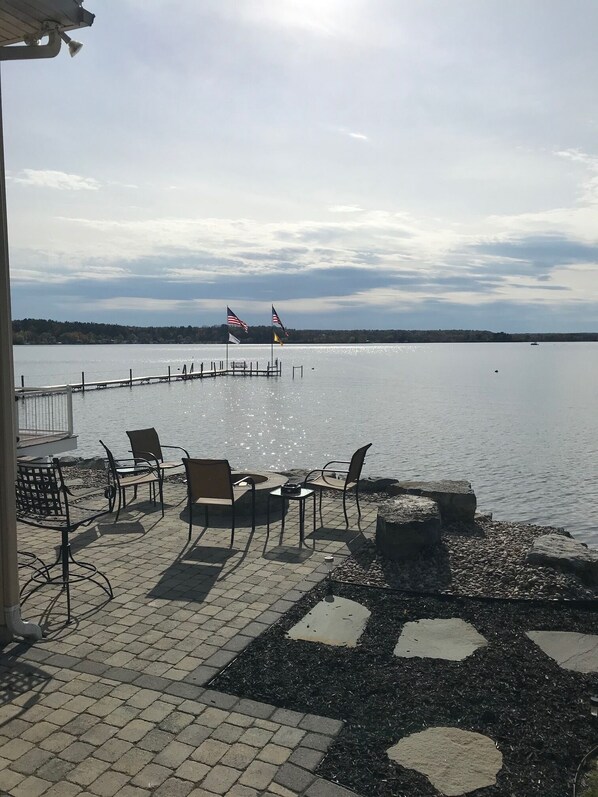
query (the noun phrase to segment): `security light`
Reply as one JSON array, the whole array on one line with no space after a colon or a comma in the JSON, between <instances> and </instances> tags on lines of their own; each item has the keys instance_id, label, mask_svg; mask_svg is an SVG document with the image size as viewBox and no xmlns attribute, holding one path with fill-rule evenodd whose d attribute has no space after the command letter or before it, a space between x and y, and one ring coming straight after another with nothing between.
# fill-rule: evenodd
<instances>
[{"instance_id":1,"label":"security light","mask_svg":"<svg viewBox=\"0 0 598 797\"><path fill-rule=\"evenodd\" d=\"M82 43L71 39L64 31L61 31L60 34L61 39L67 44L71 57L73 57L80 51L83 46Z\"/></svg>"}]
</instances>

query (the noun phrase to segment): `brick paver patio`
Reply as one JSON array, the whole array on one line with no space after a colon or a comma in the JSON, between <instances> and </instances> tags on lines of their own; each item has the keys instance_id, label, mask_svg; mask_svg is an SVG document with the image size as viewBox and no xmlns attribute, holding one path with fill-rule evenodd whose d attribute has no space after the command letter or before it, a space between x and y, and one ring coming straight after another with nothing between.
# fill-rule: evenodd
<instances>
[{"instance_id":1,"label":"brick paver patio","mask_svg":"<svg viewBox=\"0 0 598 797\"><path fill-rule=\"evenodd\" d=\"M268 538L265 524L237 529L231 551L228 518L218 519L204 532L202 512L198 512L192 542L188 546L184 486L168 483L165 488L167 506L165 518L148 501L133 502L115 526L112 515L72 536L74 557L93 563L110 578L114 591L113 601L89 581L72 587L74 621L65 627L65 600L56 587L43 587L24 604L24 618L44 625L47 637L34 645L13 642L2 651L0 671L0 794L12 797L141 797L276 796L340 797L351 793L314 774L329 745L340 731L343 723L329 718L298 713L218 692L205 686L217 672L327 574L323 556L333 553L336 565L374 531L376 507L363 501L360 528L353 498L350 502L350 528L346 529L340 501L335 497L323 499L324 524L311 533L311 516L306 517L306 546L299 550L296 506L291 508L282 540L279 521L272 524ZM37 553L47 564L53 560L58 535L24 526L19 529L19 548Z\"/></svg>"}]
</instances>

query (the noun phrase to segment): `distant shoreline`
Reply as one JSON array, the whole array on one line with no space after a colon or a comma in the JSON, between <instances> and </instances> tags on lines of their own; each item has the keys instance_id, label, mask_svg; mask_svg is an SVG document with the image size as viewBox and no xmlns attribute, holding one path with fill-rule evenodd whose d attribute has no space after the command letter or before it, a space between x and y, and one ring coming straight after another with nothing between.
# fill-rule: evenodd
<instances>
[{"instance_id":1,"label":"distant shoreline","mask_svg":"<svg viewBox=\"0 0 598 797\"><path fill-rule=\"evenodd\" d=\"M199 327L183 326L144 327L82 322L62 322L38 319L13 320L13 341L15 345L54 345L159 344L181 344L185 345L202 344L226 344L228 328L225 324ZM327 344L452 343L490 343L513 342L531 343L554 342L598 342L598 332L578 333L509 333L484 330L375 330L288 329L288 337L275 327L284 344ZM244 344L271 344L273 326L251 326L247 335L240 335Z\"/></svg>"}]
</instances>

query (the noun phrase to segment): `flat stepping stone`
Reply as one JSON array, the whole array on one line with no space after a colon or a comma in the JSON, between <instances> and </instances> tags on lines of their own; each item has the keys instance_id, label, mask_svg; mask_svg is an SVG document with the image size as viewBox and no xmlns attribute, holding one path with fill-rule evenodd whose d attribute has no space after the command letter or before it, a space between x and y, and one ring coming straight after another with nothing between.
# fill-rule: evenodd
<instances>
[{"instance_id":1,"label":"flat stepping stone","mask_svg":"<svg viewBox=\"0 0 598 797\"><path fill-rule=\"evenodd\" d=\"M395 745L386 751L389 758L404 767L415 770L427 776L433 786L444 795L452 797L496 784L496 774L502 769L502 755L491 738L480 734L451 727L435 727L411 735L402 739Z\"/></svg>"},{"instance_id":2,"label":"flat stepping stone","mask_svg":"<svg viewBox=\"0 0 598 797\"><path fill-rule=\"evenodd\" d=\"M433 658L455 661L460 661L468 657L481 647L487 646L488 642L472 625L459 618L448 619L425 619L405 624L394 651L394 656L410 658L414 657Z\"/></svg>"},{"instance_id":3,"label":"flat stepping stone","mask_svg":"<svg viewBox=\"0 0 598 797\"><path fill-rule=\"evenodd\" d=\"M598 673L598 635L585 634L576 632L548 631L529 631L525 634L546 654L558 663L561 668L584 673Z\"/></svg>"},{"instance_id":4,"label":"flat stepping stone","mask_svg":"<svg viewBox=\"0 0 598 797\"><path fill-rule=\"evenodd\" d=\"M323 643L328 645L348 647L355 647L371 614L367 608L357 602L337 596L330 596L314 606L305 617L288 631L287 637L292 639Z\"/></svg>"}]
</instances>

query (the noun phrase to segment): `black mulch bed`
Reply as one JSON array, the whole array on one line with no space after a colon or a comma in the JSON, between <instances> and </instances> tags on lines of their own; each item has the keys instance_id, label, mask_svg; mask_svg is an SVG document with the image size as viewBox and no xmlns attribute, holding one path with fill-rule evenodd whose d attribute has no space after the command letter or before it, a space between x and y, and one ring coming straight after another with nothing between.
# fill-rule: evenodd
<instances>
[{"instance_id":1,"label":"black mulch bed","mask_svg":"<svg viewBox=\"0 0 598 797\"><path fill-rule=\"evenodd\" d=\"M286 639L285 632L325 595L321 585L303 598L276 624L259 637L210 683L219 690L283 707L344 720L346 725L320 765L319 775L353 789L365 797L429 797L440 794L423 775L389 761L384 751L403 737L431 726L453 726L487 735L495 741L503 755L503 767L494 786L470 792L474 797L562 797L571 794L576 769L583 755L598 741L598 731L590 721L589 696L598 692L597 676L563 670L524 635L525 630L564 630L598 634L598 612L557 604L553 607L512 602L484 602L477 599L413 597L369 587L336 584L335 593L366 605L372 613L357 649L345 649ZM490 643L460 663L427 659L398 659L392 653L404 623L420 619L459 617L471 623Z\"/></svg>"}]
</instances>

